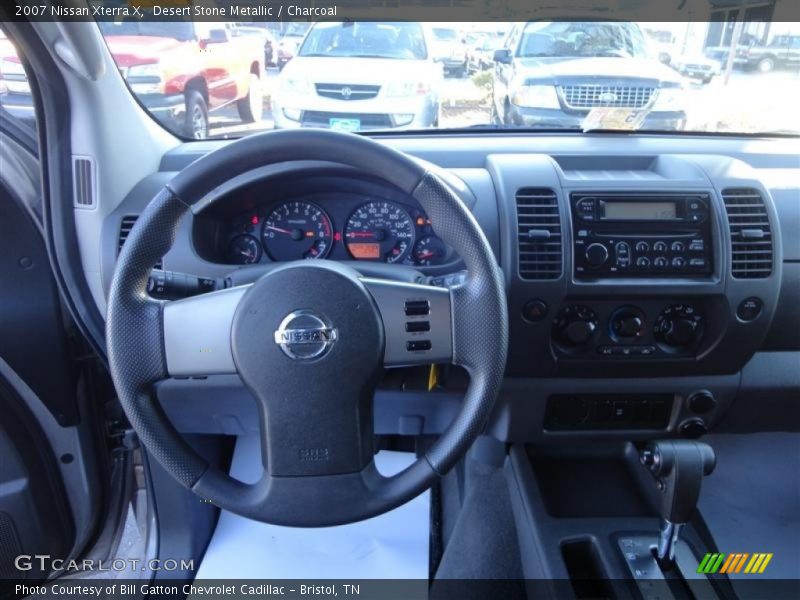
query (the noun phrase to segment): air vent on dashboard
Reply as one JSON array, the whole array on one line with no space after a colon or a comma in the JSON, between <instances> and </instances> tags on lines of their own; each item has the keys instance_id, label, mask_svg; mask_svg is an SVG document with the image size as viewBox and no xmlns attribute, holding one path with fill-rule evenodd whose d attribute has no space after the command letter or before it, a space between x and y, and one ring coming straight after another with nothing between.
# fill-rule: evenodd
<instances>
[{"instance_id":1,"label":"air vent on dashboard","mask_svg":"<svg viewBox=\"0 0 800 600\"><path fill-rule=\"evenodd\" d=\"M732 251L731 273L735 279L754 279L765 278L771 275L773 266L773 242L768 213L761 193L755 189L743 188L731 188L723 191L722 195L728 218L730 228Z\"/></svg>"},{"instance_id":2,"label":"air vent on dashboard","mask_svg":"<svg viewBox=\"0 0 800 600\"><path fill-rule=\"evenodd\" d=\"M124 215L121 221L118 239L118 255L121 250L131 230L138 219L138 215ZM162 261L159 260L154 266L153 268L158 269L162 269Z\"/></svg>"},{"instance_id":3,"label":"air vent on dashboard","mask_svg":"<svg viewBox=\"0 0 800 600\"><path fill-rule=\"evenodd\" d=\"M77 208L94 208L95 204L95 189L94 164L93 160L87 157L73 157L73 164L74 204Z\"/></svg>"},{"instance_id":4,"label":"air vent on dashboard","mask_svg":"<svg viewBox=\"0 0 800 600\"><path fill-rule=\"evenodd\" d=\"M516 195L519 259L519 274L522 279L533 280L544 280L557 279L561 276L562 266L562 244L561 223L557 196L553 190L540 188L524 188L519 190Z\"/></svg>"}]
</instances>

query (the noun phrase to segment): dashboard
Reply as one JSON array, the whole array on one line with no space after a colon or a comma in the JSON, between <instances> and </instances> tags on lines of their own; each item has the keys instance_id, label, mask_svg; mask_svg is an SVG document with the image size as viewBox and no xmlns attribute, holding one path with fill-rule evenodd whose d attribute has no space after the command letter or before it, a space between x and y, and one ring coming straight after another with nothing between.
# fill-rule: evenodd
<instances>
[{"instance_id":1,"label":"dashboard","mask_svg":"<svg viewBox=\"0 0 800 600\"><path fill-rule=\"evenodd\" d=\"M282 182L273 180L267 187L261 181L236 190L216 203L228 209L197 220L199 229L194 237L200 254L212 262L235 265L249 265L263 263L323 259L364 261L422 267L441 266L457 260L453 252L436 234L430 220L414 199L384 184L339 176L320 176L315 178ZM241 211L231 216L231 207L238 207Z\"/></svg>"},{"instance_id":2,"label":"dashboard","mask_svg":"<svg viewBox=\"0 0 800 600\"><path fill-rule=\"evenodd\" d=\"M466 136L387 137L384 142L438 168L481 225L503 271L508 298L510 338L504 390L492 426L499 439L539 440L572 435L646 437L656 430L695 436L720 423L743 394L759 400L736 405L743 428L770 415L770 401L798 393L797 373L800 278L800 171L795 142L646 136ZM175 244L158 266L176 279L188 273L207 283L198 291L251 281L271 265L288 260L340 260L359 268L382 268L381 276L416 274L414 280L444 286L456 284L464 263L436 236L436 228L412 198L382 182L336 165L294 163L271 167L221 189L180 225ZM137 214L177 170L224 141L184 144L163 157L160 170L140 182L104 223L102 277L107 290L116 254ZM379 428L391 433L408 415L420 416L425 432L448 420L435 413L442 405L393 396L378 413L391 415ZM234 380L223 385L229 398L239 397L238 384ZM208 411L227 419L209 394ZM413 388L401 372L396 388ZM165 388L165 395L178 394L179 382ZM206 393L192 387L193 404ZM238 414L235 423L250 422Z\"/></svg>"}]
</instances>

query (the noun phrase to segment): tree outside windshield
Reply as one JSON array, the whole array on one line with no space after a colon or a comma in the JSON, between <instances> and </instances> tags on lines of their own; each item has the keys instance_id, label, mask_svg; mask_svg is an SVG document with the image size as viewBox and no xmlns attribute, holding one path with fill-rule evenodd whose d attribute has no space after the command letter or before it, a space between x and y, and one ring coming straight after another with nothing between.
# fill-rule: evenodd
<instances>
[{"instance_id":1,"label":"tree outside windshield","mask_svg":"<svg viewBox=\"0 0 800 600\"><path fill-rule=\"evenodd\" d=\"M285 128L317 127L358 132L475 128L503 130L554 131L633 130L678 133L798 134L800 129L796 108L800 100L800 23L735 21L725 22L649 22L545 20L526 23L496 22L455 23L371 22L249 23L244 27L221 23L105 22L100 29L132 92L160 123L183 138L237 137L258 131Z\"/></svg>"}]
</instances>

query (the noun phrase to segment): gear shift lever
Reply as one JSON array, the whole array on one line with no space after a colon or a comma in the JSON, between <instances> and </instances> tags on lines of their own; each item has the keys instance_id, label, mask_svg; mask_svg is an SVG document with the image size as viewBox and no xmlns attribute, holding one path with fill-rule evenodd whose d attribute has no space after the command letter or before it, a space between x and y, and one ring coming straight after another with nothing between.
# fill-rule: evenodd
<instances>
[{"instance_id":1,"label":"gear shift lever","mask_svg":"<svg viewBox=\"0 0 800 600\"><path fill-rule=\"evenodd\" d=\"M691 440L665 440L650 443L640 454L640 461L656 479L661 495L660 509L661 527L656 557L663 566L670 566L674 560L675 548L682 528L689 520L696 506L700 493L702 478L713 471L716 461L713 449L707 444Z\"/></svg>"}]
</instances>

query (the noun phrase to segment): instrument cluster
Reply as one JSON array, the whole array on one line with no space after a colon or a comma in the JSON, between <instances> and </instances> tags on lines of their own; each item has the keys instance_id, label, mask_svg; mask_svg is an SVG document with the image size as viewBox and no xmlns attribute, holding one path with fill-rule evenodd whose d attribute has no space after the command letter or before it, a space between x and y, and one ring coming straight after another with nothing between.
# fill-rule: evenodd
<instances>
[{"instance_id":1,"label":"instrument cluster","mask_svg":"<svg viewBox=\"0 0 800 600\"><path fill-rule=\"evenodd\" d=\"M455 260L454 252L435 235L431 221L420 207L394 200L347 192L312 194L261 205L228 221L222 236L220 254L225 262L231 264L247 264L322 259L372 261L424 267L446 264Z\"/></svg>"}]
</instances>

